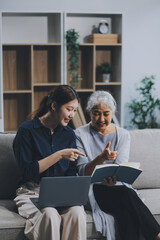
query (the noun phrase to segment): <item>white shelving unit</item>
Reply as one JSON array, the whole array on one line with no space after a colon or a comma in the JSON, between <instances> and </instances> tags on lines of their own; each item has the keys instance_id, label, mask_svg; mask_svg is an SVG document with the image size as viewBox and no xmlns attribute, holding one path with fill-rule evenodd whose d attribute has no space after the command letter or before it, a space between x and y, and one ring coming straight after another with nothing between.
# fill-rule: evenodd
<instances>
[{"instance_id":1,"label":"white shelving unit","mask_svg":"<svg viewBox=\"0 0 160 240\"><path fill-rule=\"evenodd\" d=\"M116 116L120 124L121 122L121 96L122 74L122 14L110 14L88 13L76 13L66 12L64 14L65 24L64 33L70 29L75 29L80 35L79 39L80 47L79 62L79 66L78 73L82 76L82 80L77 88L80 96L83 109L85 109L86 105L86 100L90 94L96 90L106 90L111 92L115 98L117 102L117 111ZM108 20L110 24L110 32L113 33L118 34L118 43L114 44L107 44L89 43L88 36L96 32L99 24L102 19ZM114 69L110 83L103 83L98 75L96 71L96 67L105 61L109 61L113 65ZM65 77L67 83L69 83L69 75L67 69L67 62L68 56L66 53L65 58L66 67L65 72Z\"/></svg>"},{"instance_id":2,"label":"white shelving unit","mask_svg":"<svg viewBox=\"0 0 160 240\"><path fill-rule=\"evenodd\" d=\"M20 123L24 121L29 113L35 109L41 98L56 86L65 83L69 83L68 62L67 60L68 56L66 48L65 34L68 29L73 28L78 32L80 36L79 40L80 44L79 65L79 72L83 79L76 88L79 93L81 99L82 107L85 108L86 100L89 95L96 90L101 89L107 90L111 92L115 98L118 104L117 118L121 123L121 106L122 64L122 14L78 13L65 12L37 13L20 13L2 12L0 15L0 31L1 35L0 44L0 99L0 131L16 131ZM102 19L108 19L111 24L111 33L118 33L118 44L97 44L88 42L88 35L92 34ZM110 61L114 67L114 71L111 82L106 84L101 82L95 68L104 61Z\"/></svg>"}]
</instances>

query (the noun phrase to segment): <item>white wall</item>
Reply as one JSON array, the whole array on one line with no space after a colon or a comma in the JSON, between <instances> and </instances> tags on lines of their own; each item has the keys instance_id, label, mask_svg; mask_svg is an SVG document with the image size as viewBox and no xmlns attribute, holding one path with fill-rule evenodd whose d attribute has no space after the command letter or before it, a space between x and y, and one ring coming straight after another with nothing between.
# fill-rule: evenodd
<instances>
[{"instance_id":1,"label":"white wall","mask_svg":"<svg viewBox=\"0 0 160 240\"><path fill-rule=\"evenodd\" d=\"M156 79L156 93L160 96L160 0L133 0L135 1L127 0L83 0L79 1L71 0L27 0L0 0L0 11L30 12L60 11L80 12L111 13L123 13L123 64L122 79L123 83L122 92L122 104L124 125L126 128L129 124L130 118L128 111L127 104L132 97L136 96L135 89L141 79L145 76L155 75Z\"/></svg>"}]
</instances>

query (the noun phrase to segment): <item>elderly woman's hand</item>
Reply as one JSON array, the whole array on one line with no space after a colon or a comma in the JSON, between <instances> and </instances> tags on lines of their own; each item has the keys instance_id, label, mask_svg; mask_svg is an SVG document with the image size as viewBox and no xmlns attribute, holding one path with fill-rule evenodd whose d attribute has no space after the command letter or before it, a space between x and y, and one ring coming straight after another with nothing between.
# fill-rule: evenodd
<instances>
[{"instance_id":1,"label":"elderly woman's hand","mask_svg":"<svg viewBox=\"0 0 160 240\"><path fill-rule=\"evenodd\" d=\"M115 185L117 181L115 176L112 178L110 177L106 178L108 179L104 178L104 181L107 186L114 186Z\"/></svg>"},{"instance_id":2,"label":"elderly woman's hand","mask_svg":"<svg viewBox=\"0 0 160 240\"><path fill-rule=\"evenodd\" d=\"M110 151L110 148L109 150L111 143L112 142L109 142L106 147L102 153L102 158L106 159L104 160L109 160L114 161L115 160L117 155L117 151Z\"/></svg>"}]
</instances>

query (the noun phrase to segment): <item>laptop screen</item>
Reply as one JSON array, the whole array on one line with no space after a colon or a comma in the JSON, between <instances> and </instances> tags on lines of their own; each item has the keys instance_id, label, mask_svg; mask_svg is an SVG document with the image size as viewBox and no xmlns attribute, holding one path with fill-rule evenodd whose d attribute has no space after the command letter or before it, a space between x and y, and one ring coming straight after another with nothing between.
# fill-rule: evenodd
<instances>
[{"instance_id":1,"label":"laptop screen","mask_svg":"<svg viewBox=\"0 0 160 240\"><path fill-rule=\"evenodd\" d=\"M88 193L91 180L91 176L66 176L64 177L45 177L41 179L40 190L38 204L40 208L49 207L60 207L77 206L84 205L87 203L88 197Z\"/></svg>"}]
</instances>

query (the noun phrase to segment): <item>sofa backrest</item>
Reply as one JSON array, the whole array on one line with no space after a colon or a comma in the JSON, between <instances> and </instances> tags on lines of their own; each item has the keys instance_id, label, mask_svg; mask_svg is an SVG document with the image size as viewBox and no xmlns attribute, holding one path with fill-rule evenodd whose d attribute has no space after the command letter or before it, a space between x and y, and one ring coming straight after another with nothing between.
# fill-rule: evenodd
<instances>
[{"instance_id":1,"label":"sofa backrest","mask_svg":"<svg viewBox=\"0 0 160 240\"><path fill-rule=\"evenodd\" d=\"M140 162L141 164L141 168L143 171L140 175L135 182L133 186L136 188L140 189L147 188L160 188L160 129L146 129L142 130L134 130L130 131L131 141L130 153L130 157L129 161L134 162Z\"/></svg>"},{"instance_id":2,"label":"sofa backrest","mask_svg":"<svg viewBox=\"0 0 160 240\"><path fill-rule=\"evenodd\" d=\"M19 180L20 178L18 168L16 161L14 157L12 146L13 140L15 136L15 134L9 133L0 133L0 199L12 199L15 197L15 193L18 186Z\"/></svg>"},{"instance_id":3,"label":"sofa backrest","mask_svg":"<svg viewBox=\"0 0 160 240\"><path fill-rule=\"evenodd\" d=\"M145 129L143 130L134 130L130 131L131 141L130 156L129 161L134 162L141 162L141 167L143 171L135 182L133 186L138 189L147 188L160 188L160 129ZM0 199L12 199L15 197L15 193L19 183L20 177L17 163L14 157L12 146L13 140L16 134L10 133L0 133Z\"/></svg>"}]
</instances>

